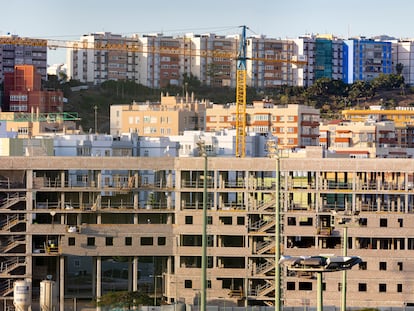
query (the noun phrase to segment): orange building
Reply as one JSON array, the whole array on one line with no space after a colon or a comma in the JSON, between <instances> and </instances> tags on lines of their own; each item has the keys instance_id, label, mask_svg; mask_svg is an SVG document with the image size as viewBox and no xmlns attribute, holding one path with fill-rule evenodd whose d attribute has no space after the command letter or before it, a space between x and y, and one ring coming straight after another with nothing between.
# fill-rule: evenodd
<instances>
[{"instance_id":1,"label":"orange building","mask_svg":"<svg viewBox=\"0 0 414 311\"><path fill-rule=\"evenodd\" d=\"M292 104L286 105L277 105L270 101L262 100L264 101L256 101L246 106L246 133L252 132L264 135L271 134L278 137L278 144L279 148L285 149L309 146L319 146L319 124L320 114L319 110L308 106ZM213 104L206 109L206 131L219 131L223 129L231 129L236 127L236 106L232 104L223 105Z\"/></svg>"},{"instance_id":2,"label":"orange building","mask_svg":"<svg viewBox=\"0 0 414 311\"><path fill-rule=\"evenodd\" d=\"M42 90L41 85L41 76L37 71L35 66L31 65L16 65L14 71L15 72L6 73L4 83L4 98L2 106L2 111L23 112L29 112L33 111L44 112L63 112L63 92L57 91Z\"/></svg>"}]
</instances>

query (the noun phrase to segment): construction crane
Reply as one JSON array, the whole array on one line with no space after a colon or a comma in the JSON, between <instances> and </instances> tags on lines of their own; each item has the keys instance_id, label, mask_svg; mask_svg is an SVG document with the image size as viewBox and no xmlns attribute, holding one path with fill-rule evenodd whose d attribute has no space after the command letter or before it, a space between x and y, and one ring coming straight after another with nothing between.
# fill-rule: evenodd
<instances>
[{"instance_id":1,"label":"construction crane","mask_svg":"<svg viewBox=\"0 0 414 311\"><path fill-rule=\"evenodd\" d=\"M236 157L245 157L246 149L246 131L247 125L246 102L247 68L246 64L247 60L271 63L289 63L297 65L307 65L307 60L269 58L247 57L247 43L246 34L247 26L241 26L242 30L240 38L239 47L236 53L226 50L207 50L191 49L179 47L158 47L141 45L137 41L129 40L122 43L111 43L99 41L89 42L91 41L75 41L22 38L14 36L8 37L0 37L0 45L7 44L46 47L54 50L58 48L67 48L75 50L88 50L86 49L109 51L117 51L141 53L171 55L193 57L216 58L223 59L236 60L236 114L235 118L236 136Z\"/></svg>"},{"instance_id":2,"label":"construction crane","mask_svg":"<svg viewBox=\"0 0 414 311\"><path fill-rule=\"evenodd\" d=\"M241 26L242 30L237 58L236 85L236 153L236 157L245 157L246 149L246 128L247 124L246 103L246 95L247 85L246 81L247 71L246 61L249 60L266 62L289 63L300 65L306 65L308 61L304 60L275 59L259 58L247 58L246 53L247 46L246 33L247 26Z\"/></svg>"},{"instance_id":3,"label":"construction crane","mask_svg":"<svg viewBox=\"0 0 414 311\"><path fill-rule=\"evenodd\" d=\"M246 117L247 119L246 110L246 77L247 73L246 66L246 50L247 46L246 37L246 26L242 26L242 31L239 48L237 60L236 83L236 157L245 157L246 127Z\"/></svg>"}]
</instances>

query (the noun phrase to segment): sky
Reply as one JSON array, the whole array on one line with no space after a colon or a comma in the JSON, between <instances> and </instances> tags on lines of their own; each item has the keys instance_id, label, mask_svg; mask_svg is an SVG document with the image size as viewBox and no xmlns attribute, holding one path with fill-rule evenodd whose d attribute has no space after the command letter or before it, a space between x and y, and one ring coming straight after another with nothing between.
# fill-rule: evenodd
<instances>
[{"instance_id":1,"label":"sky","mask_svg":"<svg viewBox=\"0 0 414 311\"><path fill-rule=\"evenodd\" d=\"M270 38L294 38L306 34L332 34L344 38L355 36L363 36L370 37L384 34L400 38L414 38L414 0L348 0L344 1L328 0L245 0L123 0L110 1L106 0L0 0L1 9L0 26L0 35L16 34L22 37L29 37L73 41L85 34L104 31L127 36L134 34L162 33L175 36L187 33L214 33L222 35L240 34L240 26L245 25L249 28L247 35L264 35ZM48 51L48 64L66 63L66 51L59 49L55 51Z\"/></svg>"}]
</instances>

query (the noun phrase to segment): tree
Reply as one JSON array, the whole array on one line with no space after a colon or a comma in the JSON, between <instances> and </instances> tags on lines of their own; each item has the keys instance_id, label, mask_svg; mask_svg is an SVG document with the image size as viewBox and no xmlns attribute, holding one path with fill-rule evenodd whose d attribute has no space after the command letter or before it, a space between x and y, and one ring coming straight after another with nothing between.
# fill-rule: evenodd
<instances>
[{"instance_id":1,"label":"tree","mask_svg":"<svg viewBox=\"0 0 414 311\"><path fill-rule=\"evenodd\" d=\"M370 83L365 81L360 80L355 82L350 86L349 94L348 92L348 97L351 101L355 101L359 98L366 97L364 98L371 97L374 95L374 91Z\"/></svg>"},{"instance_id":2,"label":"tree","mask_svg":"<svg viewBox=\"0 0 414 311\"><path fill-rule=\"evenodd\" d=\"M183 85L185 85L189 87L194 89L195 88L199 88L201 85L201 83L199 79L191 73L189 75L186 73L184 73L183 76Z\"/></svg>"},{"instance_id":3,"label":"tree","mask_svg":"<svg viewBox=\"0 0 414 311\"><path fill-rule=\"evenodd\" d=\"M100 307L121 308L125 309L130 310L140 305L152 305L152 299L148 295L141 293L137 291L133 292L127 291L118 291L116 292L109 292L100 297L100 299L95 302L96 306Z\"/></svg>"},{"instance_id":4,"label":"tree","mask_svg":"<svg viewBox=\"0 0 414 311\"><path fill-rule=\"evenodd\" d=\"M401 75L403 70L404 65L401 63L397 63L396 66L396 71L397 75Z\"/></svg>"}]
</instances>

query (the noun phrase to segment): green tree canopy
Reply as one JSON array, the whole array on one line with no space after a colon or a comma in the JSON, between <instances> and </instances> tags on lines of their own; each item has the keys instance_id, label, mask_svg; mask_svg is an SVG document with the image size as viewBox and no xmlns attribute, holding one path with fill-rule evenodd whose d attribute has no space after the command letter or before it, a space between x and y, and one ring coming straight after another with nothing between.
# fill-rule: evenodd
<instances>
[{"instance_id":1,"label":"green tree canopy","mask_svg":"<svg viewBox=\"0 0 414 311\"><path fill-rule=\"evenodd\" d=\"M152 299L148 295L141 293L137 291L133 292L127 291L116 291L114 292L109 292L100 297L100 299L96 302L96 306L103 307L116 308L120 308L130 310L140 305L152 305Z\"/></svg>"}]
</instances>

